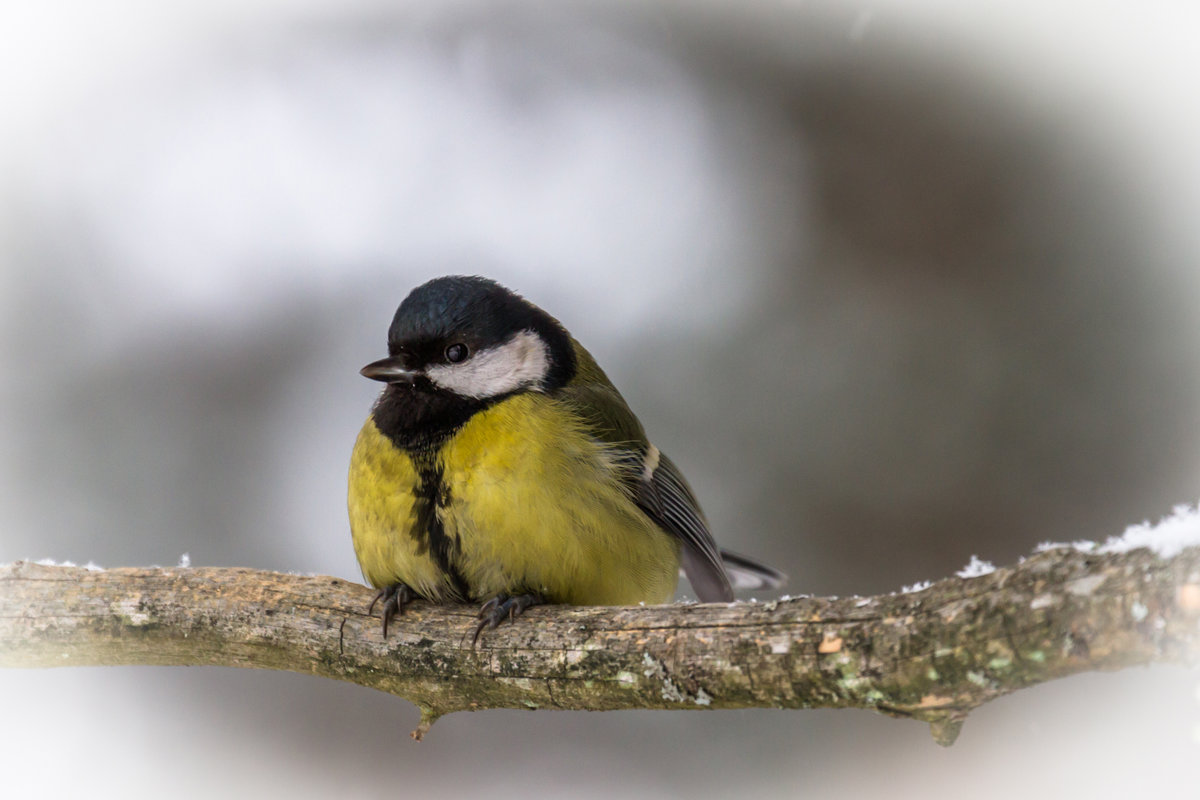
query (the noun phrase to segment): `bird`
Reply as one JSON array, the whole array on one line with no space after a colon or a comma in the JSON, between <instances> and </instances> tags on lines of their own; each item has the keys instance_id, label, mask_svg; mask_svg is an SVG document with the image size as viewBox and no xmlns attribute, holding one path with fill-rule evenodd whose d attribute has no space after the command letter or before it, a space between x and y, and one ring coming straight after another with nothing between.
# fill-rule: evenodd
<instances>
[{"instance_id":1,"label":"bird","mask_svg":"<svg viewBox=\"0 0 1200 800\"><path fill-rule=\"evenodd\" d=\"M412 290L398 307L387 333L387 356L360 369L362 376L385 383L353 446L348 477L348 507L352 541L364 577L377 591L367 614L380 602L384 640L391 621L417 599L438 603L481 603L472 639L538 604L625 605L664 603L674 596L681 570L702 602L732 602L733 587L778 589L787 578L781 572L718 547L694 493L676 464L649 441L639 420L589 352L552 315L487 277L454 275L435 278Z\"/></svg>"}]
</instances>

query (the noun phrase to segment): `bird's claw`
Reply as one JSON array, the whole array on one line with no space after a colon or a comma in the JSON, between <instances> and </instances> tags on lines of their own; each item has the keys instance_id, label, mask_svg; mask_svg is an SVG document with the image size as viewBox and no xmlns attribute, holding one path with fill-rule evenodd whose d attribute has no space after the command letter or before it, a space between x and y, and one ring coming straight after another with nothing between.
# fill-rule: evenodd
<instances>
[{"instance_id":1,"label":"bird's claw","mask_svg":"<svg viewBox=\"0 0 1200 800\"><path fill-rule=\"evenodd\" d=\"M502 594L488 600L482 605L478 614L479 622L473 633L471 646L474 650L481 633L485 628L494 629L507 618L510 622L527 609L543 602L541 596L535 593L512 596Z\"/></svg>"},{"instance_id":2,"label":"bird's claw","mask_svg":"<svg viewBox=\"0 0 1200 800\"><path fill-rule=\"evenodd\" d=\"M405 607L417 597L410 587L403 583L396 583L379 590L372 600L368 610L368 616L372 614L376 603L383 599L383 604L381 608L382 622L382 636L386 641L389 623L395 616L402 615Z\"/></svg>"}]
</instances>

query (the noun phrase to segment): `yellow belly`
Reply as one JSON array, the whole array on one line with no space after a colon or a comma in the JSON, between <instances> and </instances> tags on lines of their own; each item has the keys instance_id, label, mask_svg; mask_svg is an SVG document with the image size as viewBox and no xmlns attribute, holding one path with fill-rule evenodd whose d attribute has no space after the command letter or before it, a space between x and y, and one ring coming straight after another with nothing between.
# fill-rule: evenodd
<instances>
[{"instance_id":1,"label":"yellow belly","mask_svg":"<svg viewBox=\"0 0 1200 800\"><path fill-rule=\"evenodd\" d=\"M533 393L514 396L473 416L442 448L436 461L441 473L443 501L435 511L452 545L450 557L475 601L502 593L539 592L548 602L609 605L665 602L674 594L679 568L679 542L640 511L614 475L609 451L585 433L561 404L543 395ZM419 472L408 454L396 447L369 419L359 436L351 459L349 505L351 528L356 552L366 580L378 588L402 581L430 600L453 598L453 583L438 565L415 525Z\"/></svg>"}]
</instances>

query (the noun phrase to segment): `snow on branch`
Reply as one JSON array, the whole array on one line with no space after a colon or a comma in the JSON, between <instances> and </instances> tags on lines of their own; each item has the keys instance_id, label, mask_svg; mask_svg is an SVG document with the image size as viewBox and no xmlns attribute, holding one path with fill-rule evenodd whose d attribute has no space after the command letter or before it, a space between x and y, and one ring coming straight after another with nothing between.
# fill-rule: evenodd
<instances>
[{"instance_id":1,"label":"snow on branch","mask_svg":"<svg viewBox=\"0 0 1200 800\"><path fill-rule=\"evenodd\" d=\"M414 603L382 640L379 620L365 614L373 592L343 579L226 568L98 568L23 562L0 567L0 667L91 665L218 665L287 670L353 682L410 699L423 710L417 739L445 712L494 708L624 709L635 708L859 707L930 723L936 740L949 745L969 712L996 697L1045 681L1091 670L1108 670L1159 662L1195 662L1200 654L1200 512L1183 507L1158 526L1137 526L1103 544L1048 545L1016 565L997 568L976 559L955 576L893 594L867 598L800 598L758 603L670 605L647 607L536 607L511 624L489 631L471 648L475 608Z\"/></svg>"}]
</instances>

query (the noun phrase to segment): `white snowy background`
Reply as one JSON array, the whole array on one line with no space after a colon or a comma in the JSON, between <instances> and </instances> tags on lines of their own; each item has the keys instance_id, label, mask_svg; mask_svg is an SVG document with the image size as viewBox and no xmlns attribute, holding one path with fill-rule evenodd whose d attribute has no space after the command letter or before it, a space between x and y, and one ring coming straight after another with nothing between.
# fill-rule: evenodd
<instances>
[{"instance_id":1,"label":"white snowy background","mask_svg":"<svg viewBox=\"0 0 1200 800\"><path fill-rule=\"evenodd\" d=\"M765 558L792 575L789 593L870 594L1014 559L1046 541L1103 540L1200 497L1200 224L1199 8L1188 2L940 2L560 3L80 2L9 4L0 13L0 559L47 558L113 565L237 565L358 577L343 508L348 450L376 390L356 369L382 354L387 321L410 287L446 271L490 274L557 314L605 365L658 443L688 472L724 545ZM923 726L863 712L561 713L489 712L444 718L420 746L408 741L417 711L393 697L305 676L244 670L124 668L0 672L5 797L573 796L788 797L822 793L894 798L1135 797L1187 793L1200 777L1200 674L1162 666L1041 685L979 710L951 750L937 748Z\"/></svg>"}]
</instances>

